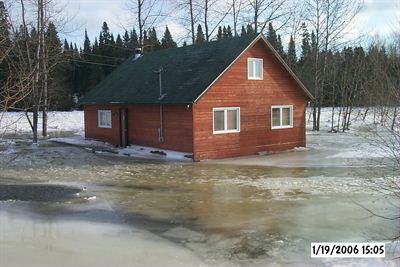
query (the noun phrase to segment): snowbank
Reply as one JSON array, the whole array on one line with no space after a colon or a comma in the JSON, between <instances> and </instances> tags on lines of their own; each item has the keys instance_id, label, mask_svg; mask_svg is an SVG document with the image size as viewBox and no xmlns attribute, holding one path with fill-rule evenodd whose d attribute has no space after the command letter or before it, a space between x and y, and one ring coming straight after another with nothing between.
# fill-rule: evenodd
<instances>
[{"instance_id":1,"label":"snowbank","mask_svg":"<svg viewBox=\"0 0 400 267\"><path fill-rule=\"evenodd\" d=\"M50 133L65 132L74 132L83 135L84 129L84 115L83 111L73 111L69 112L48 112L48 130ZM0 134L4 134L8 135L17 134L31 133L31 128L24 112L0 112ZM40 113L39 120L39 132L41 133L42 118ZM32 120L32 113L28 113L28 114Z\"/></svg>"}]
</instances>

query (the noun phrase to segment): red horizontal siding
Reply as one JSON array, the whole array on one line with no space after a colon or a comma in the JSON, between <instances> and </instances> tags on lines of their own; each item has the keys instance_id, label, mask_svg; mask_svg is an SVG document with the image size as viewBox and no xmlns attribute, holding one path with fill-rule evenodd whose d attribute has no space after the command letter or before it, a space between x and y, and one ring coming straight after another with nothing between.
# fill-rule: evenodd
<instances>
[{"instance_id":1,"label":"red horizontal siding","mask_svg":"<svg viewBox=\"0 0 400 267\"><path fill-rule=\"evenodd\" d=\"M117 146L120 142L120 114L119 107L115 105L104 105L100 106L96 105L85 105L84 108L85 130L85 138L91 138L101 140ZM98 110L111 110L112 114L112 128L98 128Z\"/></svg>"},{"instance_id":2,"label":"red horizontal siding","mask_svg":"<svg viewBox=\"0 0 400 267\"><path fill-rule=\"evenodd\" d=\"M241 56L238 60L199 100L193 107L194 135L194 160L222 158L254 154L263 151L277 151L305 145L305 129L304 125L305 119L306 95L294 80L273 55L261 40ZM240 133L213 134L213 118L212 109L217 107L240 107ZM294 116L292 129L271 129L271 105L289 105L293 105ZM264 73L263 80L247 80L247 58L258 58L263 58Z\"/></svg>"},{"instance_id":3,"label":"red horizontal siding","mask_svg":"<svg viewBox=\"0 0 400 267\"><path fill-rule=\"evenodd\" d=\"M139 145L155 147L185 152L192 153L193 149L192 113L191 108L184 105L164 105L164 143L160 144L158 140L159 135L157 130L160 126L160 112L159 105L85 105L85 137L92 138L108 142L116 146L120 145L120 108L128 108L128 133L129 143ZM98 110L112 110L112 129L98 127Z\"/></svg>"}]
</instances>

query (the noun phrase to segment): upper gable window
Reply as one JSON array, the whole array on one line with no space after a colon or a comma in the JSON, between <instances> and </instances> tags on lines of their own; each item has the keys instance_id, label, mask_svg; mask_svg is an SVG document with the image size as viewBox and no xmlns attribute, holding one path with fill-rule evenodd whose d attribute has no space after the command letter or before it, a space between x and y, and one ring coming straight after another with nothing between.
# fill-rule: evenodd
<instances>
[{"instance_id":1,"label":"upper gable window","mask_svg":"<svg viewBox=\"0 0 400 267\"><path fill-rule=\"evenodd\" d=\"M262 80L263 78L263 59L257 58L248 58L248 79L251 80Z\"/></svg>"}]
</instances>

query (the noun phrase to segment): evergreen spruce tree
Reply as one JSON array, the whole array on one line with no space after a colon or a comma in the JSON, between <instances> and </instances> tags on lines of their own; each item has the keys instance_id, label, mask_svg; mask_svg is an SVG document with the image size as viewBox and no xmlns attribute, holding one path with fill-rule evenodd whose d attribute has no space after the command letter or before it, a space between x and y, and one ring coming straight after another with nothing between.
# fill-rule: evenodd
<instances>
[{"instance_id":1,"label":"evergreen spruce tree","mask_svg":"<svg viewBox=\"0 0 400 267\"><path fill-rule=\"evenodd\" d=\"M227 32L226 26L223 26L222 35L222 39L226 39L228 37Z\"/></svg>"},{"instance_id":2,"label":"evergreen spruce tree","mask_svg":"<svg viewBox=\"0 0 400 267\"><path fill-rule=\"evenodd\" d=\"M273 27L272 23L270 22L268 26L268 30L267 39L272 46L279 52L278 47L278 41L275 29Z\"/></svg>"},{"instance_id":3,"label":"evergreen spruce tree","mask_svg":"<svg viewBox=\"0 0 400 267\"><path fill-rule=\"evenodd\" d=\"M247 34L246 29L244 25L242 25L241 32L240 36L245 36Z\"/></svg>"},{"instance_id":4,"label":"evergreen spruce tree","mask_svg":"<svg viewBox=\"0 0 400 267\"><path fill-rule=\"evenodd\" d=\"M232 30L230 26L231 25L228 25L227 30L227 38L232 38L233 37Z\"/></svg>"},{"instance_id":5,"label":"evergreen spruce tree","mask_svg":"<svg viewBox=\"0 0 400 267\"><path fill-rule=\"evenodd\" d=\"M50 58L58 58L59 56L62 52L62 45L60 39L59 39L57 30L55 24L51 21L50 21L46 32L45 35L46 45L48 49L48 54L49 60L53 60Z\"/></svg>"},{"instance_id":6,"label":"evergreen spruce tree","mask_svg":"<svg viewBox=\"0 0 400 267\"><path fill-rule=\"evenodd\" d=\"M98 55L99 53L99 43L97 37L95 37L95 39L92 49L92 53Z\"/></svg>"},{"instance_id":7,"label":"evergreen spruce tree","mask_svg":"<svg viewBox=\"0 0 400 267\"><path fill-rule=\"evenodd\" d=\"M170 32L168 28L168 26L166 26L166 28L163 37L161 41L161 47L165 49L168 48L176 48L177 46L176 42L174 41Z\"/></svg>"},{"instance_id":8,"label":"evergreen spruce tree","mask_svg":"<svg viewBox=\"0 0 400 267\"><path fill-rule=\"evenodd\" d=\"M65 39L64 42L64 46L63 47L64 53L68 53L69 51L70 50L68 41Z\"/></svg>"},{"instance_id":9,"label":"evergreen spruce tree","mask_svg":"<svg viewBox=\"0 0 400 267\"><path fill-rule=\"evenodd\" d=\"M222 27L220 26L218 27L217 40L221 40L223 38Z\"/></svg>"},{"instance_id":10,"label":"evergreen spruce tree","mask_svg":"<svg viewBox=\"0 0 400 267\"><path fill-rule=\"evenodd\" d=\"M301 48L302 48L300 59L298 63L297 71L300 79L304 84L312 92L314 92L314 72L315 74L314 67L315 64L312 56L314 52L312 52L315 45L315 36L312 31L311 37L307 30L305 24L302 25L303 30L302 39L302 44Z\"/></svg>"},{"instance_id":11,"label":"evergreen spruce tree","mask_svg":"<svg viewBox=\"0 0 400 267\"><path fill-rule=\"evenodd\" d=\"M8 20L8 14L3 1L0 1L0 56L5 55L10 48L11 48L10 31L10 26ZM8 73L8 68L6 60L4 60L0 62L0 93L3 86L3 85L6 81Z\"/></svg>"},{"instance_id":12,"label":"evergreen spruce tree","mask_svg":"<svg viewBox=\"0 0 400 267\"><path fill-rule=\"evenodd\" d=\"M307 30L305 23L303 23L302 26L303 33L302 34L302 43L301 47L302 49L301 53L300 62L302 62L307 58L310 53L311 49L310 44L310 36Z\"/></svg>"},{"instance_id":13,"label":"evergreen spruce tree","mask_svg":"<svg viewBox=\"0 0 400 267\"><path fill-rule=\"evenodd\" d=\"M84 55L83 58L87 58L92 52L91 43L87 33L87 31L85 28L85 34L83 47L83 51Z\"/></svg>"},{"instance_id":14,"label":"evergreen spruce tree","mask_svg":"<svg viewBox=\"0 0 400 267\"><path fill-rule=\"evenodd\" d=\"M291 34L288 47L288 51L286 59L287 64L291 67L292 70L296 72L296 66L297 60L296 51L295 42L292 35Z\"/></svg>"},{"instance_id":15,"label":"evergreen spruce tree","mask_svg":"<svg viewBox=\"0 0 400 267\"><path fill-rule=\"evenodd\" d=\"M104 43L109 44L111 40L111 36L108 25L106 22L103 22L102 31L102 35Z\"/></svg>"},{"instance_id":16,"label":"evergreen spruce tree","mask_svg":"<svg viewBox=\"0 0 400 267\"><path fill-rule=\"evenodd\" d=\"M111 45L111 39L112 35L110 33L109 28L106 22L103 22L102 31L100 32L99 39L99 51L101 55L106 56L112 56L113 52L113 48Z\"/></svg>"},{"instance_id":17,"label":"evergreen spruce tree","mask_svg":"<svg viewBox=\"0 0 400 267\"><path fill-rule=\"evenodd\" d=\"M125 30L123 38L123 47L127 49L131 48L130 47L130 38L129 34L127 30Z\"/></svg>"},{"instance_id":18,"label":"evergreen spruce tree","mask_svg":"<svg viewBox=\"0 0 400 267\"><path fill-rule=\"evenodd\" d=\"M129 48L133 50L133 49L138 48L140 47L139 40L138 41L138 36L135 29L133 29L130 33L130 44Z\"/></svg>"},{"instance_id":19,"label":"evergreen spruce tree","mask_svg":"<svg viewBox=\"0 0 400 267\"><path fill-rule=\"evenodd\" d=\"M46 51L47 49L46 58L48 69L48 94L47 92L49 106L50 110L70 110L73 104L71 87L69 83L66 78L65 71L66 73L66 67L71 64L65 65L67 64L61 64L65 59L65 55L62 54L62 45L60 40L58 34L55 24L51 21L49 21L47 29L45 33ZM80 54L75 44L74 49L76 54ZM71 73L71 68L67 68L68 72Z\"/></svg>"},{"instance_id":20,"label":"evergreen spruce tree","mask_svg":"<svg viewBox=\"0 0 400 267\"><path fill-rule=\"evenodd\" d=\"M110 43L111 45L115 45L115 41L114 36L111 32L110 37Z\"/></svg>"},{"instance_id":21,"label":"evergreen spruce tree","mask_svg":"<svg viewBox=\"0 0 400 267\"><path fill-rule=\"evenodd\" d=\"M150 46L148 50L153 51L160 49L161 47L160 41L158 39L156 31L154 27L150 30L149 31L149 44Z\"/></svg>"},{"instance_id":22,"label":"evergreen spruce tree","mask_svg":"<svg viewBox=\"0 0 400 267\"><path fill-rule=\"evenodd\" d=\"M124 57L125 53L123 40L122 39L119 33L117 36L117 37L115 45L116 50L115 51L114 56L120 58Z\"/></svg>"},{"instance_id":23,"label":"evergreen spruce tree","mask_svg":"<svg viewBox=\"0 0 400 267\"><path fill-rule=\"evenodd\" d=\"M205 38L202 28L200 24L198 24L196 38L195 42L196 44L200 44L205 42Z\"/></svg>"},{"instance_id":24,"label":"evergreen spruce tree","mask_svg":"<svg viewBox=\"0 0 400 267\"><path fill-rule=\"evenodd\" d=\"M115 42L116 46L121 47L123 47L124 44L122 39L120 35L121 34L118 34Z\"/></svg>"},{"instance_id":25,"label":"evergreen spruce tree","mask_svg":"<svg viewBox=\"0 0 400 267\"><path fill-rule=\"evenodd\" d=\"M79 51L77 47L76 43L74 43L74 53L79 56Z\"/></svg>"},{"instance_id":26,"label":"evergreen spruce tree","mask_svg":"<svg viewBox=\"0 0 400 267\"><path fill-rule=\"evenodd\" d=\"M247 34L253 34L254 32L254 30L251 24L247 24L247 30L246 28Z\"/></svg>"},{"instance_id":27,"label":"evergreen spruce tree","mask_svg":"<svg viewBox=\"0 0 400 267\"><path fill-rule=\"evenodd\" d=\"M276 49L280 55L284 58L285 58L285 55L282 42L281 37L279 34L277 40L277 45Z\"/></svg>"}]
</instances>

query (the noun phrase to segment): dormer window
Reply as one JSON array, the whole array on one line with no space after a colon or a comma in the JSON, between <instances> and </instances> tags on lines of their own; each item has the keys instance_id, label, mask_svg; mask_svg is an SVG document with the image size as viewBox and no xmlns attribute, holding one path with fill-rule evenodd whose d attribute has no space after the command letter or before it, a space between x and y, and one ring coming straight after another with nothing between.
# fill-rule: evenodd
<instances>
[{"instance_id":1,"label":"dormer window","mask_svg":"<svg viewBox=\"0 0 400 267\"><path fill-rule=\"evenodd\" d=\"M248 79L251 80L263 80L263 59L257 58L248 58Z\"/></svg>"}]
</instances>

